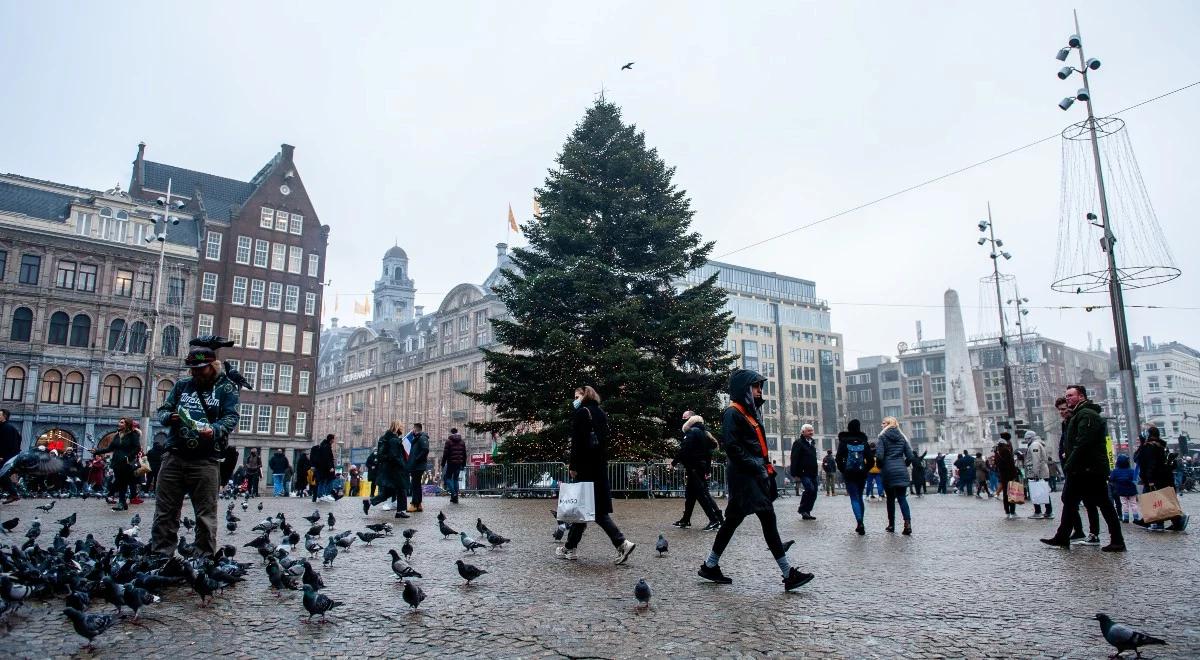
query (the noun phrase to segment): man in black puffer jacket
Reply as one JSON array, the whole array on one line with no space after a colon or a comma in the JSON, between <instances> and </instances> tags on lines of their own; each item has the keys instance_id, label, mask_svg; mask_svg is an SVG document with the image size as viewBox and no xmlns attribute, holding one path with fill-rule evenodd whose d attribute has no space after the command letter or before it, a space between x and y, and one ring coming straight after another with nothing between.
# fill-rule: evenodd
<instances>
[{"instance_id":1,"label":"man in black puffer jacket","mask_svg":"<svg viewBox=\"0 0 1200 660\"><path fill-rule=\"evenodd\" d=\"M794 442L791 451L790 475L803 487L803 494L797 511L801 516L803 520L814 520L815 516L810 515L817 497L818 483L818 467L816 450L812 438L815 428L810 424L803 424L801 432L801 437Z\"/></svg>"},{"instance_id":2,"label":"man in black puffer jacket","mask_svg":"<svg viewBox=\"0 0 1200 660\"><path fill-rule=\"evenodd\" d=\"M683 465L686 475L685 498L685 506L682 518L674 523L674 527L685 528L690 527L690 520L694 505L698 502L710 521L703 531L713 531L721 526L722 514L709 493L707 477L711 472L712 453L717 441L707 431L702 417L698 415L691 415L683 427L684 436L672 465Z\"/></svg>"}]
</instances>

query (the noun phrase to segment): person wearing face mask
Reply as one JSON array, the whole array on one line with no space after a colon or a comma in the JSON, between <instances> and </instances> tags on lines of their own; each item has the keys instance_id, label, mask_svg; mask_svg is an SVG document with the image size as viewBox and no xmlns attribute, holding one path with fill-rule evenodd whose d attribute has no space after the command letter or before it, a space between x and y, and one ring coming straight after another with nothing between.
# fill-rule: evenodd
<instances>
[{"instance_id":1,"label":"person wearing face mask","mask_svg":"<svg viewBox=\"0 0 1200 660\"><path fill-rule=\"evenodd\" d=\"M793 542L785 544L780 539L773 503L778 495L774 470L770 460L759 411L762 404L762 386L766 379L753 370L737 369L731 374L728 387L730 404L723 412L721 442L727 456L728 501L723 524L718 531L710 554L697 573L701 577L723 585L733 582L721 572L719 560L740 523L750 514L759 518L765 540L782 574L783 587L789 591L810 582L814 576L790 566L786 552Z\"/></svg>"},{"instance_id":2,"label":"person wearing face mask","mask_svg":"<svg viewBox=\"0 0 1200 660\"><path fill-rule=\"evenodd\" d=\"M593 483L595 506L595 522L608 536L616 551L613 563L618 565L626 563L637 545L626 539L611 517L612 506L607 464L608 429L607 416L600 406L600 396L592 386L583 386L576 389L573 405L569 474L573 481ZM555 550L555 555L560 559L574 560L578 558L576 550L588 523L572 523L568 531L566 543Z\"/></svg>"}]
</instances>

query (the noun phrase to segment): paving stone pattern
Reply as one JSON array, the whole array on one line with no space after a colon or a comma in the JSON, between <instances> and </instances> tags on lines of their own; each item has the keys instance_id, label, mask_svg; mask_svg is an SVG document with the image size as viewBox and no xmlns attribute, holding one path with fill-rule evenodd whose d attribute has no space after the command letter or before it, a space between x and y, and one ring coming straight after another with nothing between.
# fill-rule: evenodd
<instances>
[{"instance_id":1,"label":"paving stone pattern","mask_svg":"<svg viewBox=\"0 0 1200 660\"><path fill-rule=\"evenodd\" d=\"M231 589L208 610L199 609L190 588L177 589L143 613L145 628L123 623L99 638L95 652L83 652L57 600L27 605L0 634L0 657L26 658L81 656L128 657L415 657L457 655L477 657L584 657L1015 658L1098 658L1110 655L1093 615L1099 611L1171 642L1146 652L1152 658L1200 658L1200 609L1194 576L1199 553L1196 535L1146 532L1126 525L1129 553L1109 556L1090 546L1061 551L1037 543L1057 521L1004 520L999 502L948 495L913 499L915 533L910 537L885 533L884 504L868 503L866 537L856 536L847 498L820 496L812 522L800 521L793 496L776 503L783 539L796 539L791 561L818 577L798 591L786 594L755 519L746 519L721 562L733 585L713 585L694 575L712 544L713 533L671 528L682 507L681 499L616 500L614 520L639 547L626 566L613 566L611 545L599 528L589 528L575 562L554 559L552 500L464 498L457 506L442 497L426 497L425 511L397 524L396 535L340 553L333 568L322 569L328 596L347 602L324 624L303 624L300 591L274 598L259 561L248 582ZM302 530L312 508L335 512L339 529L361 530L365 521L358 499L315 505L306 499L266 497L261 515L252 504L236 534L221 533L221 542L246 543L255 521L281 510ZM121 514L94 500L61 500L46 522L80 511L75 536L94 532L107 543L135 509L149 520L152 501ZM419 612L410 612L390 571L387 549L401 547L404 523L417 529L413 559L428 598ZM436 511L445 510L451 526L475 536L475 517L515 541L502 549L464 553L458 539L442 540L436 529ZM19 514L23 523L8 540L22 539L38 499L0 507L3 519ZM462 558L490 572L468 587L457 574L453 561ZM654 591L651 609L637 613L633 587L643 577ZM660 531L671 541L668 556L658 559L652 548ZM392 513L372 511L370 521L392 521ZM258 560L251 549L240 549L240 560Z\"/></svg>"}]
</instances>

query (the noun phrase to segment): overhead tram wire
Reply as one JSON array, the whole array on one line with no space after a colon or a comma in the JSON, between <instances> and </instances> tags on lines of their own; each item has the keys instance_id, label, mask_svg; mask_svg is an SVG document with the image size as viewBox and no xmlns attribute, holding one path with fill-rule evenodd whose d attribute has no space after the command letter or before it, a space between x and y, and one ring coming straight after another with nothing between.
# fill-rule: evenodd
<instances>
[{"instance_id":1,"label":"overhead tram wire","mask_svg":"<svg viewBox=\"0 0 1200 660\"><path fill-rule=\"evenodd\" d=\"M1055 134L1045 137L944 174L924 181L845 210L833 214L721 254L714 258L720 259L767 243L872 206L943 180L1060 137L1061 133L1056 132ZM1119 110L1108 116L1115 116L1162 99L1200 84L1199 80Z\"/></svg>"}]
</instances>

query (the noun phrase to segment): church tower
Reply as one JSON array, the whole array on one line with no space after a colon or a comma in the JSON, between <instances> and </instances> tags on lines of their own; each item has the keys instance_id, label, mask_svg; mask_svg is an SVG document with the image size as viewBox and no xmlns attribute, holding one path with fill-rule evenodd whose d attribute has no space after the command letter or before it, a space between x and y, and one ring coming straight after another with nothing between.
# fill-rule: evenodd
<instances>
[{"instance_id":1,"label":"church tower","mask_svg":"<svg viewBox=\"0 0 1200 660\"><path fill-rule=\"evenodd\" d=\"M376 330L393 329L414 319L415 288L413 280L409 277L407 253L397 245L385 252L382 262L382 276L375 284L373 291L374 306L371 327Z\"/></svg>"}]
</instances>

